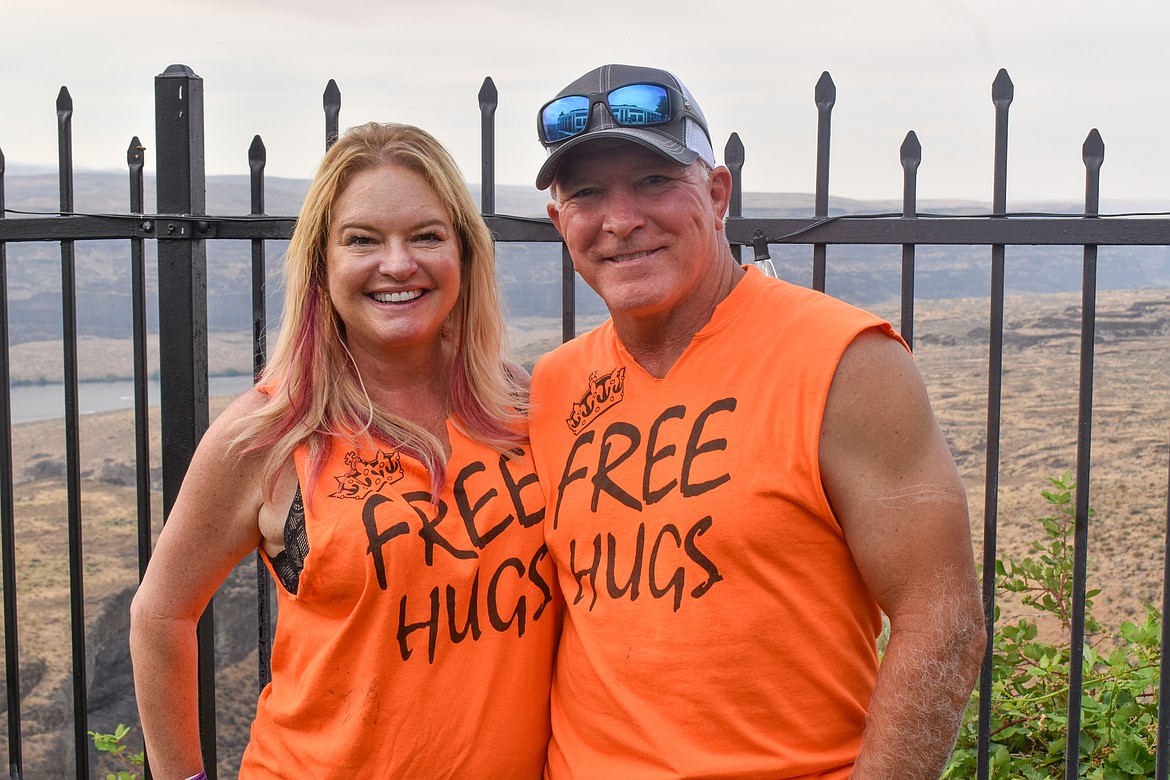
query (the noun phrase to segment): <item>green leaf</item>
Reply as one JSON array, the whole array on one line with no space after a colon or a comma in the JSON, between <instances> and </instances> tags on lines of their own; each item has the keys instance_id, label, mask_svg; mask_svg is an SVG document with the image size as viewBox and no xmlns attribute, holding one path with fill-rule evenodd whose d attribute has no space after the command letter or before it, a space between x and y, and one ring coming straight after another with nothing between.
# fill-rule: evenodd
<instances>
[{"instance_id":1,"label":"green leaf","mask_svg":"<svg viewBox=\"0 0 1170 780\"><path fill-rule=\"evenodd\" d=\"M1148 750L1143 745L1133 738L1126 738L1116 746L1114 751L1110 756L1110 760L1116 763L1119 768L1134 775L1144 776L1148 770L1153 768L1152 759Z\"/></svg>"}]
</instances>

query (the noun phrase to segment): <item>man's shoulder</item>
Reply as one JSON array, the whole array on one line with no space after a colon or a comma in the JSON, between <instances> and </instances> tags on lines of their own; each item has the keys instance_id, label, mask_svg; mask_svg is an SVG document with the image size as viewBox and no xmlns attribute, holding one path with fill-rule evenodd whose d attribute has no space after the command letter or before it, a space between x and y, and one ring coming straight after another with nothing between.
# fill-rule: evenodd
<instances>
[{"instance_id":1,"label":"man's shoulder","mask_svg":"<svg viewBox=\"0 0 1170 780\"><path fill-rule=\"evenodd\" d=\"M751 279L752 286L745 302L743 313L754 326L781 338L793 330L812 330L829 334L849 331L886 324L881 317L869 311L820 291L782 280L753 274L744 280Z\"/></svg>"},{"instance_id":2,"label":"man's shoulder","mask_svg":"<svg viewBox=\"0 0 1170 780\"><path fill-rule=\"evenodd\" d=\"M806 312L814 314L819 312L828 313L849 311L864 316L876 316L861 307L817 290L780 279L763 278L759 280L760 292L760 300L770 307L782 302L787 310L797 312Z\"/></svg>"},{"instance_id":3,"label":"man's shoulder","mask_svg":"<svg viewBox=\"0 0 1170 780\"><path fill-rule=\"evenodd\" d=\"M900 338L890 323L878 315L820 291L755 273L744 278L750 283L733 316L739 318L738 329L727 331L739 340L745 330L750 333L752 348L745 359L754 365L762 362L768 365L783 364L787 366L785 376L792 379L796 370L825 371L832 368L843 353L860 334L871 331L900 342Z\"/></svg>"}]
</instances>

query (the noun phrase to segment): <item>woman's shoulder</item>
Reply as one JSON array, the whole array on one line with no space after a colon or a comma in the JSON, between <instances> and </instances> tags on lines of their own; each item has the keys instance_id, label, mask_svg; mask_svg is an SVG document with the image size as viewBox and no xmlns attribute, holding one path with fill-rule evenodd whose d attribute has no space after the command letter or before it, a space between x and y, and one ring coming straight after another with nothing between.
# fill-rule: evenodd
<instances>
[{"instance_id":1,"label":"woman's shoulder","mask_svg":"<svg viewBox=\"0 0 1170 780\"><path fill-rule=\"evenodd\" d=\"M253 437L262 424L258 419L256 426L249 426L248 419L254 416L271 402L271 396L261 388L253 387L235 398L215 416L201 441L203 447L205 441L209 447L222 448L225 452L234 449L235 444Z\"/></svg>"},{"instance_id":2,"label":"woman's shoulder","mask_svg":"<svg viewBox=\"0 0 1170 780\"><path fill-rule=\"evenodd\" d=\"M271 402L271 396L265 389L258 387L252 387L234 398L212 419L212 428L234 427L239 421L260 410Z\"/></svg>"}]
</instances>

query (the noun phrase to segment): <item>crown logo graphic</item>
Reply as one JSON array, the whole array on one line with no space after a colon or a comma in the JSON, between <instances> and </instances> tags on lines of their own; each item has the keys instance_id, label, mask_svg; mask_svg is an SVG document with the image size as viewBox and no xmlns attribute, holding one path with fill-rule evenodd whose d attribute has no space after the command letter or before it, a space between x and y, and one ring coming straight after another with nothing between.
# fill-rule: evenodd
<instances>
[{"instance_id":1,"label":"crown logo graphic","mask_svg":"<svg viewBox=\"0 0 1170 780\"><path fill-rule=\"evenodd\" d=\"M345 457L345 463L350 470L342 476L334 477L338 483L337 491L330 497L361 500L400 479L404 476L398 452L388 453L380 449L372 460L366 460L359 457L356 451L350 451Z\"/></svg>"},{"instance_id":2,"label":"crown logo graphic","mask_svg":"<svg viewBox=\"0 0 1170 780\"><path fill-rule=\"evenodd\" d=\"M607 410L624 399L624 389L625 367L619 367L600 377L596 371L590 374L588 388L579 401L574 402L566 422L574 435L578 434L595 419Z\"/></svg>"}]
</instances>

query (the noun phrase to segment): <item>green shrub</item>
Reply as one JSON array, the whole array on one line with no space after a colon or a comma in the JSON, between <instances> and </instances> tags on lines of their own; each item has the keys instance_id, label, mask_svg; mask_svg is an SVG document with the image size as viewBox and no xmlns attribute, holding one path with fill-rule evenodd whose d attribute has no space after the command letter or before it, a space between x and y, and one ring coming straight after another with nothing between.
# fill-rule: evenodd
<instances>
[{"instance_id":1,"label":"green shrub","mask_svg":"<svg viewBox=\"0 0 1170 780\"><path fill-rule=\"evenodd\" d=\"M96 749L101 752L112 756L126 768L115 773L107 773L104 780L138 780L144 761L144 753L126 754L126 746L123 741L131 729L124 724L119 723L114 732L109 734L92 731L88 731Z\"/></svg>"},{"instance_id":2,"label":"green shrub","mask_svg":"<svg viewBox=\"0 0 1170 780\"><path fill-rule=\"evenodd\" d=\"M1073 535L1075 523L1075 487L1070 472L1049 480L1053 489L1042 491L1055 516L1037 518L1045 536L1031 545L1033 555L1018 561L999 559L996 564L998 590L1017 595L1021 604L1036 611L1036 617L1017 617L1000 625L997 605L992 667L990 741L990 777L994 780L1036 780L1063 777L1067 739L1073 579ZM1161 614L1149 604L1142 623L1122 622L1116 632L1103 627L1091 616L1092 599L1101 591L1088 590L1086 597L1079 777L1103 780L1152 776L1155 767ZM976 776L978 696L977 690L965 715L952 759L943 777L958 780ZM1039 617L1059 628L1057 640L1049 641L1040 638Z\"/></svg>"}]
</instances>

